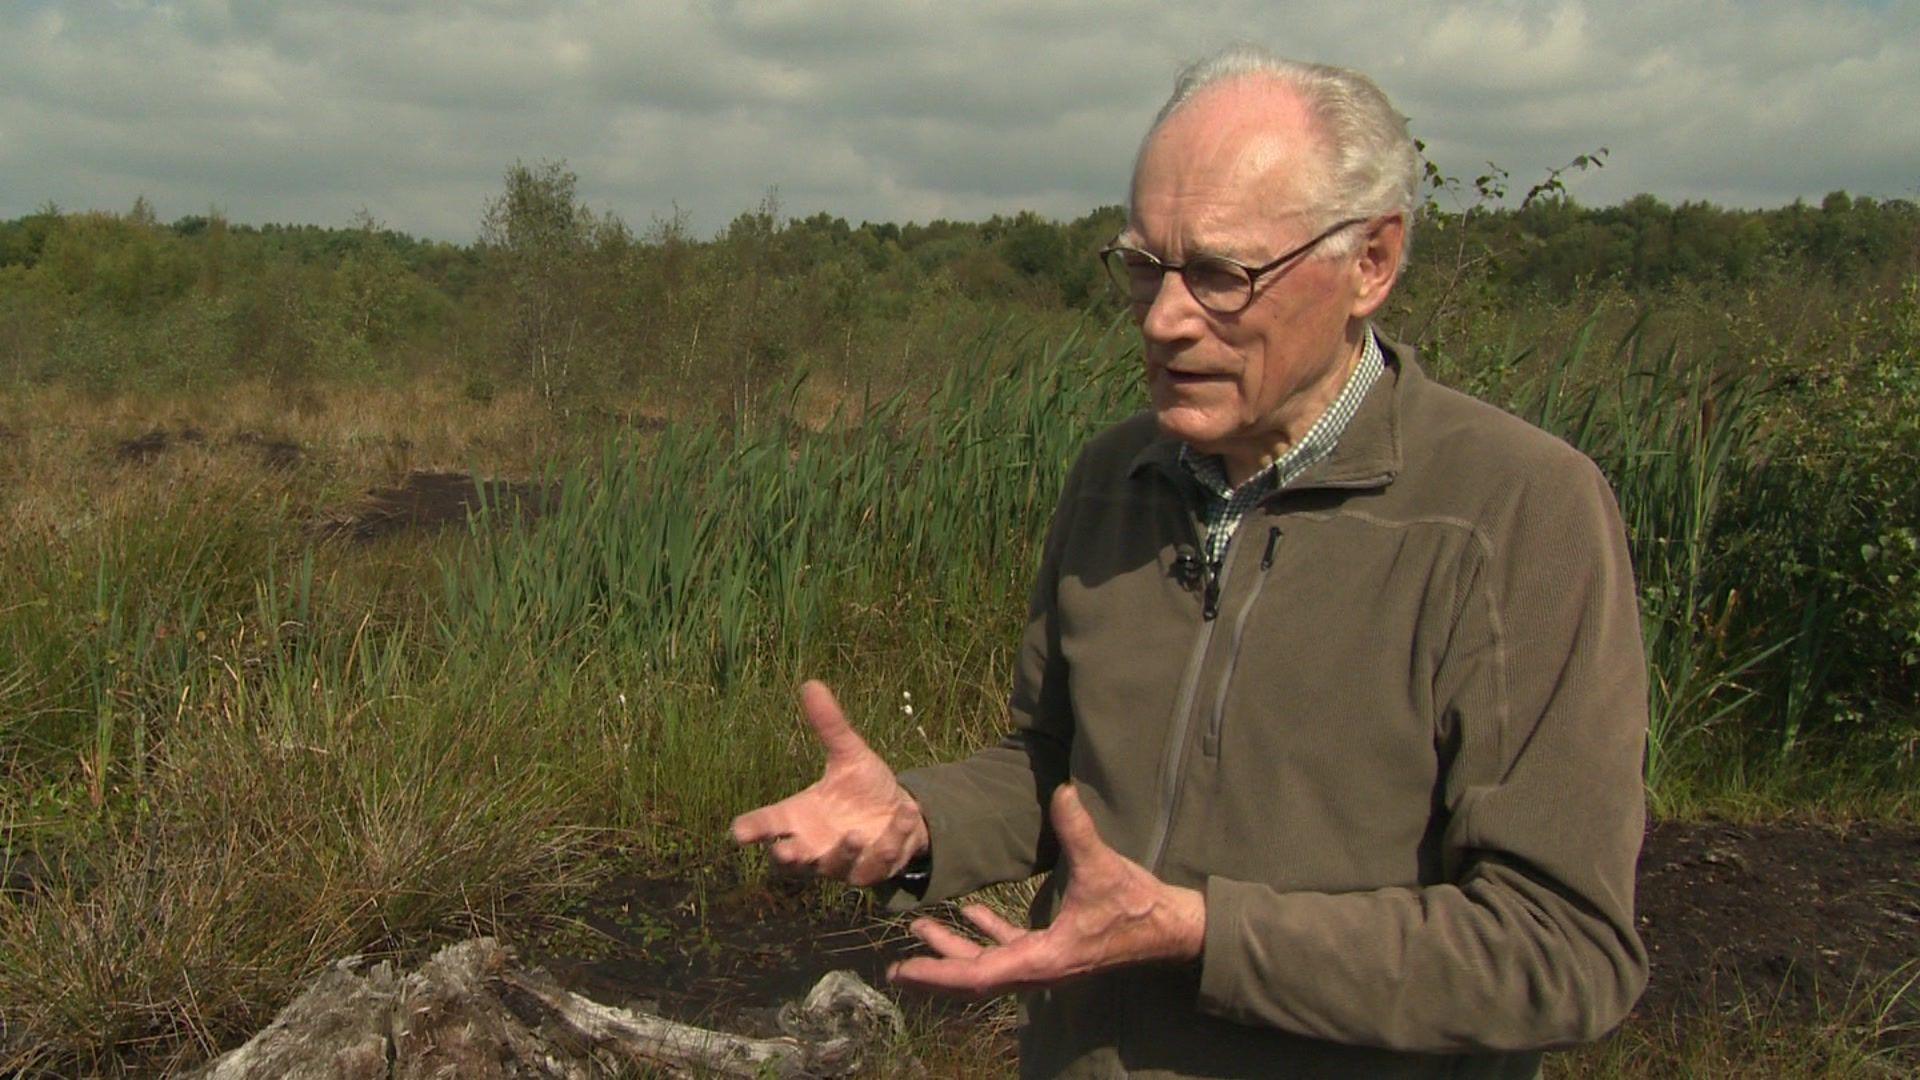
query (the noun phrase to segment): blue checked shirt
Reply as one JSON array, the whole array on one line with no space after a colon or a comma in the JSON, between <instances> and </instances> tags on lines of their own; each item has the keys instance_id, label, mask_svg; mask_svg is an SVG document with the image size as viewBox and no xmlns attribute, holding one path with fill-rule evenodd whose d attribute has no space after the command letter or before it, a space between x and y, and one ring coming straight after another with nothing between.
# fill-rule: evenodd
<instances>
[{"instance_id":1,"label":"blue checked shirt","mask_svg":"<svg viewBox=\"0 0 1920 1080\"><path fill-rule=\"evenodd\" d=\"M1210 571L1217 573L1231 538L1248 511L1267 495L1287 485L1332 451L1370 388L1385 369L1384 357L1370 329L1364 339L1363 354L1339 395L1303 437L1275 461L1234 488L1229 485L1223 464L1217 455L1194 453L1184 444L1179 451L1179 461L1195 477L1206 494L1201 510L1204 555Z\"/></svg>"}]
</instances>

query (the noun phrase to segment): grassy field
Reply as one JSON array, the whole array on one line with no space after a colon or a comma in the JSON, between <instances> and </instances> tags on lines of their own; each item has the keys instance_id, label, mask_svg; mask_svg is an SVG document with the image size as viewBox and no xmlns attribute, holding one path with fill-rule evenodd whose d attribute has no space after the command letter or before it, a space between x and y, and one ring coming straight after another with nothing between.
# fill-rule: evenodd
<instances>
[{"instance_id":1,"label":"grassy field","mask_svg":"<svg viewBox=\"0 0 1920 1080\"><path fill-rule=\"evenodd\" d=\"M141 1072L197 1062L264 1023L311 972L347 953L403 953L474 930L519 935L621 864L758 871L723 839L731 815L805 782L817 768L791 695L801 677L826 678L880 751L899 767L958 755L994 734L1036 544L1076 445L1141 404L1133 342L1100 320L968 317L966 328L890 375L866 361L814 377L731 368L716 393L683 394L654 382L580 406L527 376L476 383L451 360L375 377L234 377L181 392L16 378L0 397L0 1052L0 1067L66 1072ZM1658 815L1920 820L1920 543L1920 375L1920 282L1909 280L1832 306L1815 324L1788 321L1794 287L1647 300L1614 292L1524 309L1446 298L1396 312L1394 329L1424 332L1432 371L1558 432L1600 462L1618 489L1637 559L1654 694L1648 785ZM1643 1029L1559 1063L1557 1075L1873 1075L1871 1024L1899 986L1874 988L1821 1031L1775 1031L1762 1004L1705 1029ZM366 491L403 485L419 469L513 478L538 514L522 514L494 489L470 524L358 538Z\"/></svg>"}]
</instances>

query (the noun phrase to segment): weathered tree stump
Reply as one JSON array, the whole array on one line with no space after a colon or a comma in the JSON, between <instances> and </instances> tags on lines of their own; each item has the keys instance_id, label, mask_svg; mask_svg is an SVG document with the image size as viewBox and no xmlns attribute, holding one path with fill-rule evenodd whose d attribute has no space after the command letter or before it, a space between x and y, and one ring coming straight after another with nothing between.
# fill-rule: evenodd
<instances>
[{"instance_id":1,"label":"weathered tree stump","mask_svg":"<svg viewBox=\"0 0 1920 1080\"><path fill-rule=\"evenodd\" d=\"M489 937L448 946L410 975L397 976L387 962L366 966L347 959L326 972L249 1042L199 1070L201 1080L308 1078L335 1080L408 1080L431 1078L584 1078L634 1074L758 1077L841 1076L856 1070L867 1052L902 1033L902 1017L890 1001L849 972L835 971L819 981L803 1003L785 1005L780 1014L781 1038L754 1038L708 1030L625 1009L604 1006L566 991L543 972L522 970L511 953Z\"/></svg>"}]
</instances>

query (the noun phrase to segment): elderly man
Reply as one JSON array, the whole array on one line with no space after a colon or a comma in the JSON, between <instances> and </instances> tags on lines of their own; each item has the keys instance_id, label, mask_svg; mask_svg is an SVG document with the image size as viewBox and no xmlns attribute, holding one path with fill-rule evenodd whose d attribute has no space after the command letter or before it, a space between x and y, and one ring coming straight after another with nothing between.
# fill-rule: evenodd
<instances>
[{"instance_id":1,"label":"elderly man","mask_svg":"<svg viewBox=\"0 0 1920 1080\"><path fill-rule=\"evenodd\" d=\"M1051 526L1017 663L1008 737L966 761L895 776L850 727L823 685L803 688L805 715L827 748L826 775L806 791L737 819L735 838L765 844L774 863L892 889L894 903L939 899L1051 869L1025 930L976 905L963 910L984 942L927 919L913 927L933 952L896 965L896 983L972 995L1025 991L1022 1072L1028 1075L1531 1077L1543 1048L1595 1038L1621 1019L1643 986L1647 962L1632 925L1633 866L1642 832L1646 687L1631 569L1612 493L1589 460L1517 419L1427 381L1408 349L1378 339L1369 326L1398 275L1417 194L1416 158L1402 119L1364 76L1238 48L1189 68L1145 139L1133 175L1128 226L1103 256L1127 295L1142 336L1152 410L1094 438L1072 470Z\"/></svg>"}]
</instances>

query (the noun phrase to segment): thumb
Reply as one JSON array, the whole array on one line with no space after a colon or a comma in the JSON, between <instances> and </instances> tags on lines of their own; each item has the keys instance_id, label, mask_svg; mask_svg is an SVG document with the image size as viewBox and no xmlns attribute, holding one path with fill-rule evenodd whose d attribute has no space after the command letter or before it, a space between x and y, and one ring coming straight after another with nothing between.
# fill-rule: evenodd
<instances>
[{"instance_id":1,"label":"thumb","mask_svg":"<svg viewBox=\"0 0 1920 1080\"><path fill-rule=\"evenodd\" d=\"M801 687L802 707L806 720L826 750L828 764L847 763L873 753L866 743L850 724L830 689L819 680L810 680Z\"/></svg>"},{"instance_id":2,"label":"thumb","mask_svg":"<svg viewBox=\"0 0 1920 1080\"><path fill-rule=\"evenodd\" d=\"M1051 800L1050 821L1061 851L1071 863L1078 863L1087 857L1110 850L1099 834L1091 816L1080 799L1074 784L1063 783L1056 788Z\"/></svg>"}]
</instances>

